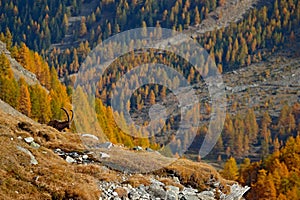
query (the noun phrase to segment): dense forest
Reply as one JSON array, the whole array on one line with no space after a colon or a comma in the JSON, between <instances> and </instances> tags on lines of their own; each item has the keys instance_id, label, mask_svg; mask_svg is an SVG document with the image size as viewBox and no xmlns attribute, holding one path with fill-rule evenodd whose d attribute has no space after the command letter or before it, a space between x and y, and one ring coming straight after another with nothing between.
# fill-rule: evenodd
<instances>
[{"instance_id":1,"label":"dense forest","mask_svg":"<svg viewBox=\"0 0 300 200\"><path fill-rule=\"evenodd\" d=\"M16 80L12 71L10 61L4 53L0 54L0 67L1 71L0 78L0 98L24 114L41 123L47 123L52 119L61 119L65 117L60 108L64 107L70 110L71 109L72 93L72 88L64 86L58 79L57 72L54 67L50 68L48 65L38 53L31 50L23 43L19 46L13 46L11 49L11 55L26 69L34 73L41 84L28 85L23 78ZM153 139L150 146L150 139L144 138L140 138L136 139L121 132L114 122L112 111L109 107L105 107L100 100L97 100L97 111L99 122L104 129L105 133L110 140L115 143L122 143L132 148L135 145L140 145L144 147L151 147L154 149L159 148ZM9 44L10 42L6 37L3 41Z\"/></svg>"},{"instance_id":2,"label":"dense forest","mask_svg":"<svg viewBox=\"0 0 300 200\"><path fill-rule=\"evenodd\" d=\"M54 118L62 118L59 107L66 107L70 104L72 92L70 86L66 87L59 82L58 77L77 72L81 63L93 47L99 42L116 33L130 28L151 26L171 28L182 32L190 26L199 24L209 12L224 4L224 1L185 1L179 0L170 2L164 1L159 2L151 1L100 1L95 10L86 19L82 18L80 25L73 33L75 40L82 38L83 40L78 47L62 50L55 48L48 52L50 44L60 42L68 30L68 17L79 15L84 2L75 0L73 1L43 1L37 2L1 1L1 32L0 39L5 42L13 57L28 70L35 73L42 86L29 86L21 79L17 83L14 79L10 70L9 64L4 55L1 55L4 71L1 76L2 88L2 98L27 115L39 121L44 123ZM293 1L275 0L271 5L251 10L243 20L226 28L200 35L195 38L209 53L216 62L220 72L247 65L260 60L269 53L295 40L295 30L299 26L300 14L299 1ZM294 107L283 106L279 120L273 123L267 111L259 122L253 108L249 108L248 112L234 116L227 116L223 134L214 150L214 154L230 156L247 157L251 150L251 145L262 145L261 155L267 155L271 151L283 144L288 136L296 135L299 130L297 123L298 119L299 105L295 103ZM131 54L126 55L112 65L112 69L97 84L98 91L95 96L101 99L104 105L109 105L109 98L117 80L121 75L137 66L147 62L168 64L183 74L191 82L197 82L202 81L199 73L182 60L169 53L159 54L154 50L149 52L135 55ZM145 106L155 103L169 94L167 88L156 85L142 87L137 90L129 102L121 107L127 106L129 110L140 110ZM163 131L167 134L176 127L176 119L172 118L167 121ZM187 145L182 141L173 141L174 137L169 137L179 148ZM209 114L211 107L206 102L203 109ZM207 64L201 73L206 74L211 70ZM199 131L199 137L207 131L203 126ZM108 137L120 143L124 140L115 140L115 136ZM112 44L112 48L117 49L120 44ZM178 80L166 80L178 85ZM126 91L122 91L119 95L127 95ZM131 84L136 84L139 80L134 80ZM68 83L73 84L74 80L70 79ZM108 13L115 17L106 17ZM125 142L132 146L132 142ZM103 110L98 113L107 113ZM44 97L39 99L34 96ZM118 52L108 52L113 54Z\"/></svg>"},{"instance_id":3,"label":"dense forest","mask_svg":"<svg viewBox=\"0 0 300 200\"><path fill-rule=\"evenodd\" d=\"M55 67L60 77L77 72L81 63L93 47L110 36L125 30L138 27L162 27L182 31L193 25L200 24L210 11L215 10L216 6L223 5L226 1L199 1L180 0L174 1L135 1L100 1L93 12L87 17L82 17L80 23L74 25L71 32L68 32L68 19L73 16L79 15L84 3L91 2L78 0L66 1L41 1L35 2L28 1L24 2L16 1L0 1L0 10L1 16L0 31L13 37L13 42L19 43L24 42L31 49L39 52L50 65ZM218 64L221 71L225 71L244 66L263 59L267 54L281 47L285 44L295 40L295 32L299 26L300 14L299 1L274 0L271 5L253 9L243 20L237 23L232 23L229 27L197 36L197 41L207 49ZM72 35L74 44L66 49L49 48L51 44L61 42L67 33Z\"/></svg>"},{"instance_id":4,"label":"dense forest","mask_svg":"<svg viewBox=\"0 0 300 200\"><path fill-rule=\"evenodd\" d=\"M294 200L299 199L300 195L299 186L300 186L299 177L299 166L300 136L295 137L290 137L287 141L285 146L280 149L276 149L273 154L270 155L261 161L251 163L249 158L245 158L239 168L234 158L232 157L225 163L222 175L226 178L238 181L243 184L251 186L253 188L247 193L246 198L256 200L256 199L281 200Z\"/></svg>"}]
</instances>

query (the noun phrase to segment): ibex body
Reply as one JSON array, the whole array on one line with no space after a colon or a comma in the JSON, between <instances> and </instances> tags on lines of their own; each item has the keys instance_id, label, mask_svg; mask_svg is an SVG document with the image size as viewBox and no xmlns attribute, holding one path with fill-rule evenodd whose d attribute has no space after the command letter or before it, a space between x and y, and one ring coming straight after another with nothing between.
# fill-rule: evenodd
<instances>
[{"instance_id":1,"label":"ibex body","mask_svg":"<svg viewBox=\"0 0 300 200\"><path fill-rule=\"evenodd\" d=\"M58 131L62 131L63 129L67 128L69 129L73 120L73 112L71 109L72 115L71 121L68 113L64 108L60 108L66 113L68 119L67 121L51 120L50 123L49 121L47 125L52 127L58 130Z\"/></svg>"}]
</instances>

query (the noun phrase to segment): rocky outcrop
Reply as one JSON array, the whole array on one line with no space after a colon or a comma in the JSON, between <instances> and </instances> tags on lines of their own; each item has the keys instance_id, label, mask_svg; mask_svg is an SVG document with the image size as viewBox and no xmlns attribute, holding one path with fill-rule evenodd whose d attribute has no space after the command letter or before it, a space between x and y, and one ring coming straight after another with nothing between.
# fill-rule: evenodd
<instances>
[{"instance_id":1,"label":"rocky outcrop","mask_svg":"<svg viewBox=\"0 0 300 200\"><path fill-rule=\"evenodd\" d=\"M237 184L230 186L231 191L227 194L222 193L222 192L215 189L210 188L204 191L199 191L196 189L189 187L185 187L181 188L171 185L165 184L152 177L150 185L146 186L142 184L135 188L131 185L125 182L124 184L118 183L100 182L99 185L100 189L102 192L100 199L104 200L107 199L113 199L117 200L121 199L128 200L141 200L139 199L148 200L153 200L151 199L160 200L195 200L213 200L217 199L226 200L237 200L242 199L242 196L251 188L247 187L243 187ZM121 194L115 191L123 191ZM180 184L180 182L177 183Z\"/></svg>"},{"instance_id":2,"label":"rocky outcrop","mask_svg":"<svg viewBox=\"0 0 300 200\"><path fill-rule=\"evenodd\" d=\"M117 175L122 179L116 182L100 181L99 184L99 188L102 192L100 199L104 200L109 199L122 200L153 200L151 199L160 200L191 200L195 199L206 200L213 200L217 199L226 200L237 200L242 199L243 195L251 188L247 186L243 187L236 183L228 185L229 189L229 193L222 192L222 185L219 181L213 177L206 182L207 189L203 191L190 187L184 187L182 182L180 182L180 178L173 175L164 176L165 179L171 180L173 181L164 183L160 181L161 177L158 175L148 175L124 173L120 172ZM65 152L60 149L55 149L54 152L71 164L102 164L98 160L94 158L94 152L87 152L83 153L77 152ZM129 181L133 176L145 177L145 179L150 178L150 184L140 184L136 186L130 184ZM110 158L109 154L100 152L100 157L105 158ZM107 167L103 166L107 171Z\"/></svg>"}]
</instances>

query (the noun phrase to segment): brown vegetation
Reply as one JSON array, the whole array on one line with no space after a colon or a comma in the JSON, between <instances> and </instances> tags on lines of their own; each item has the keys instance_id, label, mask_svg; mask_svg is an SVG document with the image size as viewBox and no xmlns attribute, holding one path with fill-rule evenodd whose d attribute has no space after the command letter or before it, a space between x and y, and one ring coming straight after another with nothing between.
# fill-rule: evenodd
<instances>
[{"instance_id":1,"label":"brown vegetation","mask_svg":"<svg viewBox=\"0 0 300 200\"><path fill-rule=\"evenodd\" d=\"M52 128L45 125L41 125L4 109L0 109L0 189L0 199L64 199L68 198L79 199L98 199L101 192L96 184L100 181L113 182L121 182L123 176L128 179L122 183L137 187L141 185L150 185L152 173L147 175L135 174L131 176L118 172L121 168L134 171L139 169L142 165L144 170L150 170L150 166L159 166L163 169L153 174L163 177L158 179L167 185L172 185L181 188L184 187L166 176L171 173L176 175L184 185L196 186L198 188L205 188L208 180L212 177L221 181L223 186L225 182L220 176L211 166L201 163L196 163L183 159L176 160L172 159L167 159L163 156L154 152L134 152L128 149L115 146L110 149L95 149L93 156L95 164L81 165L69 164L50 149L59 148L66 152L70 152L75 151L80 152L84 151L84 147L81 142L80 138L77 134L60 132ZM33 154L38 162L38 165L32 165L28 155L17 149L17 146L27 149ZM33 148L23 140L26 137L33 137L35 142L42 146L37 149ZM103 159L96 156L100 151L108 153L111 157ZM120 196L126 196L127 192L117 188L116 191ZM111 167L111 169L101 165L100 162L105 165ZM175 162L168 167L167 163Z\"/></svg>"},{"instance_id":2,"label":"brown vegetation","mask_svg":"<svg viewBox=\"0 0 300 200\"><path fill-rule=\"evenodd\" d=\"M179 188L181 190L185 187L179 183L176 182L170 178L159 178L158 180L166 185L174 186Z\"/></svg>"},{"instance_id":3,"label":"brown vegetation","mask_svg":"<svg viewBox=\"0 0 300 200\"><path fill-rule=\"evenodd\" d=\"M198 163L185 159L180 159L170 165L166 167L163 169L156 172L156 174L174 174L178 177L179 177L181 183L185 185L189 185L195 188L202 190L206 189L208 186L207 184L211 178L213 178L220 181L221 184L223 188L224 193L225 192L229 189L224 185L232 183L234 183L223 179L214 168L207 164L203 163Z\"/></svg>"},{"instance_id":4,"label":"brown vegetation","mask_svg":"<svg viewBox=\"0 0 300 200\"><path fill-rule=\"evenodd\" d=\"M149 178L139 174L138 174L131 176L128 180L124 182L124 183L132 185L134 187L139 187L140 185L149 186L151 182L150 182Z\"/></svg>"},{"instance_id":5,"label":"brown vegetation","mask_svg":"<svg viewBox=\"0 0 300 200\"><path fill-rule=\"evenodd\" d=\"M0 109L0 178L0 199L67 199L71 198L76 199L98 199L100 194L96 184L96 179L90 175L78 172L76 166L68 164L51 150L46 146L55 146L66 150L78 146L77 149L83 148L77 140L72 138L76 134L62 134L47 127L40 125L32 125L28 122L18 124L17 118L4 113ZM22 140L16 138L19 136L24 137L33 136L36 142L43 146L37 150L33 148ZM18 150L17 146L25 148L32 152L39 164L33 166L30 162L30 157L26 154Z\"/></svg>"}]
</instances>

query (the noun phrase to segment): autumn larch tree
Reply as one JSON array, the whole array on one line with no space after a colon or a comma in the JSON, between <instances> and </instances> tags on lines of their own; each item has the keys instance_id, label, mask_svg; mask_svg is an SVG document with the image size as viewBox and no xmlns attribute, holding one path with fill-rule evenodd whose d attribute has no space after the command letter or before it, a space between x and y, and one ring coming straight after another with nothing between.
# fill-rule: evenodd
<instances>
[{"instance_id":1,"label":"autumn larch tree","mask_svg":"<svg viewBox=\"0 0 300 200\"><path fill-rule=\"evenodd\" d=\"M224 178L231 180L236 180L238 179L239 171L236 161L233 156L227 160L221 173Z\"/></svg>"},{"instance_id":2,"label":"autumn larch tree","mask_svg":"<svg viewBox=\"0 0 300 200\"><path fill-rule=\"evenodd\" d=\"M22 77L19 81L20 94L18 104L18 110L22 113L29 117L31 116L31 106L30 95L27 84L23 78Z\"/></svg>"}]
</instances>

